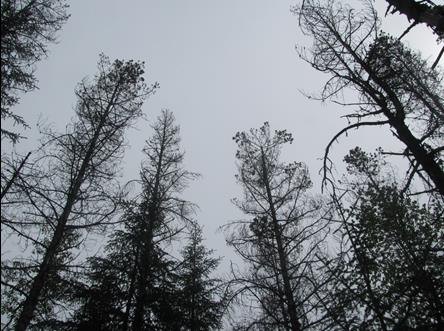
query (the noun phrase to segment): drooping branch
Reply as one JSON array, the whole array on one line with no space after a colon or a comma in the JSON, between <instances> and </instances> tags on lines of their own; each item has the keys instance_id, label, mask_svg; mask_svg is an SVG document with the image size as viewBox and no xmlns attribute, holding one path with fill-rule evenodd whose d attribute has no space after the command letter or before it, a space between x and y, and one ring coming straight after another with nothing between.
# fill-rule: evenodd
<instances>
[{"instance_id":1,"label":"drooping branch","mask_svg":"<svg viewBox=\"0 0 444 331\"><path fill-rule=\"evenodd\" d=\"M330 152L331 147L334 142L337 141L340 136L346 133L350 130L354 128L358 128L364 126L379 126L384 125L390 123L387 121L375 121L373 122L358 122L350 125L344 128L337 133L330 141L327 145L324 155L323 160L323 167L322 169L323 173L322 186L324 189L327 179L327 175L329 167L328 167L327 163L329 159L328 156Z\"/></svg>"}]
</instances>

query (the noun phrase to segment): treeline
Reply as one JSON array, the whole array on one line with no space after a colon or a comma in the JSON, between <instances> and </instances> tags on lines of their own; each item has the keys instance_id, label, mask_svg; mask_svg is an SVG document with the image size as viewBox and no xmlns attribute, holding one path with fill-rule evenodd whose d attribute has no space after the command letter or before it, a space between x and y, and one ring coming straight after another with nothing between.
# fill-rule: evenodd
<instances>
[{"instance_id":1,"label":"treeline","mask_svg":"<svg viewBox=\"0 0 444 331\"><path fill-rule=\"evenodd\" d=\"M95 76L81 81L76 89L75 116L63 132L43 129L39 147L27 155L1 154L1 211L2 245L13 242L23 246L22 255L2 256L1 269L2 299L2 330L240 330L329 330L438 331L444 329L444 88L442 72L436 61L431 65L400 40L381 31L380 23L370 2L360 11L335 1L305 0L302 5L293 9L303 32L313 40L312 48L300 50L300 57L329 77L317 99L336 102L353 111L344 115L350 122L328 142L323 159L323 192L315 195L307 166L302 162L282 162L283 147L294 142L291 134L285 130L272 130L268 121L258 128L236 133L233 139L236 144L237 180L243 195L233 200L245 218L222 226L228 243L243 263L232 264L228 274L216 276L220 259L205 245L193 202L184 200L182 193L198 175L183 168L184 153L180 146L180 130L171 111L163 110L151 127L151 134L145 143L139 174L123 186L119 178L125 147L125 132L141 118L143 102L158 89L158 84L145 83L143 62L110 59L101 54ZM2 118L26 127L24 119L13 113L13 106L19 102L19 91L31 91L36 85L32 64L46 55L46 46L68 18L63 0L8 1L1 3L2 27ZM404 150L367 152L358 146L345 155L346 173L337 175L329 155L334 142L349 131L364 126L386 126L403 145ZM20 143L20 133L2 128L2 142ZM407 171L402 174L389 163L394 156L406 161ZM440 26L427 21L433 32L442 37ZM85 258L85 251L93 249L101 252ZM101 236L106 238L104 245L92 243ZM442 5L425 9L442 10Z\"/></svg>"}]
</instances>

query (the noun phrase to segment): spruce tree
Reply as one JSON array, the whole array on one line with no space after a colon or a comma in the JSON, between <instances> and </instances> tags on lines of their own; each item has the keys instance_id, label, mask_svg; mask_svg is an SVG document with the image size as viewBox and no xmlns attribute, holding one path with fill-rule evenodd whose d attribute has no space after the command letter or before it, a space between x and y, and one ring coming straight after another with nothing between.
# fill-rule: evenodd
<instances>
[{"instance_id":1,"label":"spruce tree","mask_svg":"<svg viewBox=\"0 0 444 331\"><path fill-rule=\"evenodd\" d=\"M189 241L182 251L182 261L179 268L178 276L180 291L180 304L182 315L182 330L197 331L216 329L221 326L221 319L224 307L222 281L214 277L212 274L219 265L220 259L213 257L213 250L209 250L204 246L201 228L196 224L192 229L189 237Z\"/></svg>"}]
</instances>

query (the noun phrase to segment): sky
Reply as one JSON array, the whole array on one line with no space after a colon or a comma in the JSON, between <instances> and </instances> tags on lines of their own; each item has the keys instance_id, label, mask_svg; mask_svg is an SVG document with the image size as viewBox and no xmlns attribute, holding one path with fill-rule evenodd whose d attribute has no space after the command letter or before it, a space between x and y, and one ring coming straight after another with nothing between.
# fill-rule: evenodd
<instances>
[{"instance_id":1,"label":"sky","mask_svg":"<svg viewBox=\"0 0 444 331\"><path fill-rule=\"evenodd\" d=\"M143 109L148 121L141 120L127 135L128 147L124 158L122 182L137 178L142 156L143 143L151 134L149 123L154 121L162 109L172 110L181 129L182 145L186 153L185 166L187 170L199 172L203 177L191 184L184 197L200 206L196 218L204 227L207 246L216 250L216 255L224 257L221 270L226 270L233 253L225 245L223 234L217 229L223 224L243 217L230 200L241 193L235 181L235 144L231 139L236 132L258 127L268 120L273 129L286 129L294 135L294 143L285 149L285 160L305 162L309 167L314 183L313 193L320 194L320 178L321 158L328 142L347 122L339 117L345 114L344 110L332 104L308 100L301 92L318 92L326 78L300 59L295 49L296 45L309 45L310 41L300 34L297 18L289 10L299 1L245 0L191 0L187 1L179 0L78 0L70 2L70 18L58 34L58 43L50 46L48 58L37 65L38 90L24 95L16 109L17 113L22 114L32 128L23 132L28 138L17 145L17 151L26 152L36 146L38 134L35 128L38 121L52 123L60 132L74 115L74 87L86 76L95 75L99 52L103 52L112 59L119 58L146 61L146 81L160 83L160 89L144 103ZM399 145L386 129L371 128L350 134L333 147L332 156L340 168L340 161L350 148L360 144L371 150L380 145L395 148ZM407 36L408 43L427 57L437 56L438 52L434 37L429 30L419 27ZM405 18L391 15L383 21L385 29L398 36L408 26ZM376 0L377 7L383 11L386 3L382 0Z\"/></svg>"}]
</instances>

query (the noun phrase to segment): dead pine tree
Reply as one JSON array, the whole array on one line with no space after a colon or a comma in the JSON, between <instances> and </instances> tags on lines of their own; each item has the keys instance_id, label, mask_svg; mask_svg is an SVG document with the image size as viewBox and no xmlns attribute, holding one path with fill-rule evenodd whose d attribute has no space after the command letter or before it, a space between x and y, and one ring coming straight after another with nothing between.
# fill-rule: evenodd
<instances>
[{"instance_id":1,"label":"dead pine tree","mask_svg":"<svg viewBox=\"0 0 444 331\"><path fill-rule=\"evenodd\" d=\"M125 199L123 215L120 220L120 227L110 235L110 239L104 249L105 256L88 258L89 267L79 285L82 291L76 291L72 297L71 305L79 307L65 326L74 325L74 329L97 330L176 330L182 326L182 310L179 306L181 297L177 272L180 263L169 254L170 246L188 226L195 224L190 218L194 212L195 205L181 198L182 192L197 175L183 168L184 153L180 147L180 131L172 113L165 109L152 125L152 134L145 144L143 151L145 157L141 164L140 178L131 182L133 188L129 194L134 195Z\"/></svg>"},{"instance_id":2,"label":"dead pine tree","mask_svg":"<svg viewBox=\"0 0 444 331\"><path fill-rule=\"evenodd\" d=\"M244 272L233 267L230 285L233 300L239 301L244 306L254 307L247 328L257 326L258 330L267 329L290 330L295 331L306 330L316 323L315 309L313 304L318 287L316 283L314 270L316 264L314 253L319 248L327 233L321 212L323 210L321 201L310 196L308 191L312 184L306 166L300 162L285 163L280 160L280 155L283 145L292 142L292 136L284 130L276 130L273 135L267 122L262 127L245 132L240 132L235 135L234 139L238 146L236 157L238 161L238 173L236 177L243 190L243 197L233 201L249 219L234 222L226 226L228 243L242 259L247 267Z\"/></svg>"},{"instance_id":3,"label":"dead pine tree","mask_svg":"<svg viewBox=\"0 0 444 331\"><path fill-rule=\"evenodd\" d=\"M143 63L117 60L112 62L102 54L98 63L98 72L92 81L83 80L75 91L78 101L75 109L76 117L67 127L66 133L60 134L46 132L44 145L30 162L23 168L18 180L14 182L17 197L21 202L20 207L6 212L7 216L2 222L2 226L6 226L19 237L27 233L26 239L31 240L35 248L33 252L36 256L31 266L26 267L25 276L18 282L13 275L21 269L7 266L2 268L8 282L2 280L2 285L12 291L16 290L17 307L12 318L15 322L15 331L27 330L35 318L39 320L51 315L48 306L57 302L57 298L51 297L51 292L55 291L51 282L56 281L63 270L69 269L69 262L74 259L69 253L80 244L83 234L108 222L115 209L121 194L117 180L119 173L119 164L124 150L124 131L142 115L141 107L145 98L157 89L157 84L148 87L143 80Z\"/></svg>"}]
</instances>

